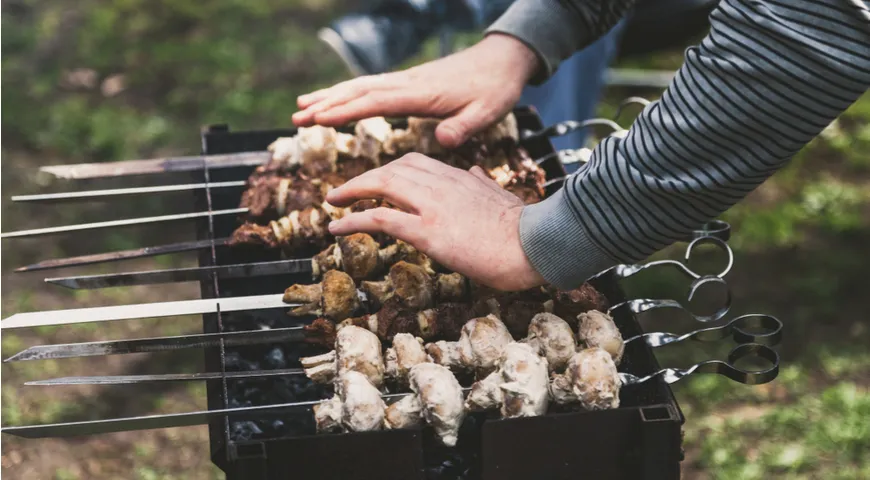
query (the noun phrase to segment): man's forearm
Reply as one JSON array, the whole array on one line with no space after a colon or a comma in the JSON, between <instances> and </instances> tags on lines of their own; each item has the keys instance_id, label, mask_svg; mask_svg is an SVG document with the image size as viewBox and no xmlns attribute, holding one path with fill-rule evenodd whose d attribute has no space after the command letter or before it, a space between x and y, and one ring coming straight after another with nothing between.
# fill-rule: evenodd
<instances>
[{"instance_id":1,"label":"man's forearm","mask_svg":"<svg viewBox=\"0 0 870 480\"><path fill-rule=\"evenodd\" d=\"M486 34L497 33L510 35L519 39L535 52L541 63L541 68L531 80L531 84L540 84L555 72L560 62L599 39L620 21L636 2L636 0L516 0L504 14L486 30Z\"/></svg>"},{"instance_id":2,"label":"man's forearm","mask_svg":"<svg viewBox=\"0 0 870 480\"><path fill-rule=\"evenodd\" d=\"M563 287L574 287L595 273L616 263L639 261L731 207L774 173L870 87L870 2L854 0L791 0L751 1L723 0L711 16L711 32L698 47L687 49L685 63L661 99L644 109L624 139L607 138L596 148L590 162L579 171L560 193L540 204L526 207L521 222L521 242L532 264L549 281Z\"/></svg>"}]
</instances>

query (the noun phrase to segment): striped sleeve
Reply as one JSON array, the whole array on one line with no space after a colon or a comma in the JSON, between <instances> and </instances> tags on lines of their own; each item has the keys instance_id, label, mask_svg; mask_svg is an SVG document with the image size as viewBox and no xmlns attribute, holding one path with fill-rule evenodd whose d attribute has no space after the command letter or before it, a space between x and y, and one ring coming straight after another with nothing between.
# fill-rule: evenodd
<instances>
[{"instance_id":1,"label":"striped sleeve","mask_svg":"<svg viewBox=\"0 0 870 480\"><path fill-rule=\"evenodd\" d=\"M606 33L622 19L635 4L637 0L517 0L507 9L505 13L486 30L485 34L498 33L510 35L522 41L535 52L541 62L541 69L529 82L534 85L541 84L555 72L561 61L568 58L575 52L591 44Z\"/></svg>"},{"instance_id":2,"label":"striped sleeve","mask_svg":"<svg viewBox=\"0 0 870 480\"><path fill-rule=\"evenodd\" d=\"M870 2L854 0L722 0L711 16L711 29L700 45L686 50L684 64L660 99L646 107L623 139L608 137L597 146L590 161L567 182L565 188L542 203L524 208L519 233L523 247L533 266L550 282L564 288L573 288L592 275L615 264L637 262L689 233L692 229L727 210L772 175L870 87Z\"/></svg>"}]
</instances>

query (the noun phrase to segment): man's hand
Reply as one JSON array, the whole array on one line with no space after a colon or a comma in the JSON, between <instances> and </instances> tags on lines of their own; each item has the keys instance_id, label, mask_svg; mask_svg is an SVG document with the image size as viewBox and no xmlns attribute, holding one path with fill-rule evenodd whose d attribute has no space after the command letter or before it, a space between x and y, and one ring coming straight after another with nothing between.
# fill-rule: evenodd
<instances>
[{"instance_id":1,"label":"man's hand","mask_svg":"<svg viewBox=\"0 0 870 480\"><path fill-rule=\"evenodd\" d=\"M410 115L446 118L437 128L436 137L444 147L453 148L461 144L471 136L504 116L519 99L523 87L539 66L537 56L521 42L507 35L491 34L474 46L444 58L403 71L386 74L360 77L299 97L298 105L301 110L293 115L293 122L300 127L318 124L326 126L337 126L372 116L401 116Z\"/></svg>"},{"instance_id":2,"label":"man's hand","mask_svg":"<svg viewBox=\"0 0 870 480\"><path fill-rule=\"evenodd\" d=\"M383 199L400 209L379 208L350 214L329 224L330 232L335 235L347 235L357 232L382 232L409 243L449 269L462 274L477 282L497 289L513 291L527 289L545 283L544 279L533 269L522 248L519 236L519 223L524 204L515 196L502 188L477 166L467 171L448 166L438 161L419 154L409 154L400 159L354 178L327 194L326 201L335 206L347 206L360 199Z\"/></svg>"}]
</instances>

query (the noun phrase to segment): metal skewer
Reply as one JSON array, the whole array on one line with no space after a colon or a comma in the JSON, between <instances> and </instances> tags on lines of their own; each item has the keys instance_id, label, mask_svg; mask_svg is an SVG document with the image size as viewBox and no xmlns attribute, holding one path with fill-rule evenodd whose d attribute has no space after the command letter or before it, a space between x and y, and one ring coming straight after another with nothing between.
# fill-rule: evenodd
<instances>
[{"instance_id":1,"label":"metal skewer","mask_svg":"<svg viewBox=\"0 0 870 480\"><path fill-rule=\"evenodd\" d=\"M228 215L248 212L248 208L237 208L233 209L168 215L127 219L83 224L44 228L13 232L9 232L0 234L0 238L7 238L28 237L70 232L109 228L115 227L137 225L191 219L211 216Z\"/></svg>"},{"instance_id":2,"label":"metal skewer","mask_svg":"<svg viewBox=\"0 0 870 480\"><path fill-rule=\"evenodd\" d=\"M188 156L114 162L43 166L39 171L51 174L61 179L82 179L114 177L172 172L203 170L206 166L210 169L246 166L257 166L267 163L271 158L271 152L264 151L228 154Z\"/></svg>"},{"instance_id":3,"label":"metal skewer","mask_svg":"<svg viewBox=\"0 0 870 480\"><path fill-rule=\"evenodd\" d=\"M193 348L217 348L222 344L228 346L254 345L301 341L305 339L304 326L282 328L172 336L61 344L32 346L3 361L8 362L86 357L93 356L159 352Z\"/></svg>"},{"instance_id":4,"label":"metal skewer","mask_svg":"<svg viewBox=\"0 0 870 480\"><path fill-rule=\"evenodd\" d=\"M142 258L209 248L214 244L216 247L228 245L229 238L222 238L213 240L202 240L178 243L111 252L70 257L59 259L50 259L15 269L17 273L86 265L111 262L137 258Z\"/></svg>"},{"instance_id":5,"label":"metal skewer","mask_svg":"<svg viewBox=\"0 0 870 480\"><path fill-rule=\"evenodd\" d=\"M182 282L208 280L213 274L222 279L235 278L247 278L265 276L312 272L311 259L297 259L218 266L182 268L84 276L76 276L53 278L46 278L45 282L50 283L72 289L94 289L127 286Z\"/></svg>"},{"instance_id":6,"label":"metal skewer","mask_svg":"<svg viewBox=\"0 0 870 480\"><path fill-rule=\"evenodd\" d=\"M43 425L4 427L0 432L27 438L42 438L87 435L126 431L198 425L206 424L213 418L219 418L231 415L240 418L253 418L248 415L254 414L261 419L263 413L272 412L284 414L295 413L308 413L312 407L323 400L311 401L182 413L144 416L103 420L62 423ZM779 355L769 347L756 344L742 344L732 350L725 361L713 360L700 363L685 369L666 368L646 376L639 376L627 373L619 373L623 388L644 383L660 376L668 383L674 383L692 374L711 373L725 376L737 382L749 385L768 383L777 377L779 369ZM767 362L772 366L759 370L745 370L736 366L737 361L748 357L757 357ZM389 403L396 401L410 394L402 393L381 396ZM464 393L470 389L464 388Z\"/></svg>"},{"instance_id":7,"label":"metal skewer","mask_svg":"<svg viewBox=\"0 0 870 480\"><path fill-rule=\"evenodd\" d=\"M22 195L10 197L13 202L52 203L74 201L83 201L99 199L110 199L121 197L147 194L202 190L206 188L213 189L244 187L247 183L245 180L237 181L217 182L207 184L203 183L127 188L55 193L48 194Z\"/></svg>"},{"instance_id":8,"label":"metal skewer","mask_svg":"<svg viewBox=\"0 0 870 480\"><path fill-rule=\"evenodd\" d=\"M17 328L97 322L201 314L224 312L265 309L297 307L302 304L287 304L282 301L283 294L264 295L164 302L113 306L19 313L0 321L0 329Z\"/></svg>"},{"instance_id":9,"label":"metal skewer","mask_svg":"<svg viewBox=\"0 0 870 480\"><path fill-rule=\"evenodd\" d=\"M681 335L665 332L652 332L625 339L624 344L641 341L654 348L689 340L703 341L707 342L721 340L731 335L739 343L756 343L770 346L776 345L781 341L783 324L773 316L758 314L751 314L738 317L722 326L698 330ZM200 381L224 378L233 379L259 378L274 376L300 376L305 375L304 369L282 369L280 370L263 370L232 372L213 372L170 374L65 377L26 382L25 385L53 386L64 385L75 385L138 384L159 382ZM757 332L748 332L749 327L762 330Z\"/></svg>"}]
</instances>

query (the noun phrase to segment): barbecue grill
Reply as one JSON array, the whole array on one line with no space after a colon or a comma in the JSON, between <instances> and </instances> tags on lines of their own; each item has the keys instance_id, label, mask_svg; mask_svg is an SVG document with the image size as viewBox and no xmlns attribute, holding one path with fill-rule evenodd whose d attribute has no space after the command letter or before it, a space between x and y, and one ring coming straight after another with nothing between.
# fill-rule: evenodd
<instances>
[{"instance_id":1,"label":"barbecue grill","mask_svg":"<svg viewBox=\"0 0 870 480\"><path fill-rule=\"evenodd\" d=\"M554 407L544 416L504 420L493 414L470 414L464 422L456 448L443 447L427 428L334 434L316 434L312 414L301 409L245 411L209 418L211 458L232 479L422 479L633 478L663 479L678 478L683 457L681 431L684 417L668 384L683 373L662 374L648 341L628 341L620 368L621 373L645 380L621 390L619 409L580 412L577 408ZM302 376L279 376L244 378L243 371L287 368L296 364L300 357L320 353L316 346L300 342L231 346L221 341L217 348L205 349L206 370L221 374L207 382L208 410L240 409L262 405L323 400L329 396L331 388L314 384ZM211 215L196 219L197 240L209 246L199 251L199 265L207 267L279 260L279 253L273 251L225 248L217 241L228 236L237 226L235 217ZM312 282L308 272L239 278L219 278L216 274L201 282L201 298L209 299L281 293L290 284ZM177 175L206 186L194 194L197 208L208 213L238 207L238 191L230 189L211 189L214 184L243 181L252 172L252 166L206 169ZM287 317L280 309L207 313L202 316L205 334L292 327L304 324L309 320ZM293 136L295 129L232 132L223 124L202 130L202 154L211 155L262 151L278 136ZM548 158L540 164L549 179L565 178L566 170L545 134L526 137L522 144L533 158ZM676 305L675 303L625 303L626 307L611 311L624 339L633 339L644 334L634 314L650 307ZM598 276L591 281L613 306L627 301L617 281L626 271L615 269ZM750 373L719 370L719 363L700 367L697 371L714 371L746 383L761 383L775 379L778 359L762 352L775 366L761 372ZM518 108L514 112L521 130L543 131L543 126L534 109ZM742 333L745 337L734 354L758 353L755 346L745 344L765 339L765 334ZM702 231L723 237L728 231L720 225ZM557 182L548 184L548 196L562 186ZM720 337L732 331L717 326L714 333ZM695 278L695 287L711 279ZM706 320L718 320L728 308Z\"/></svg>"}]
</instances>

